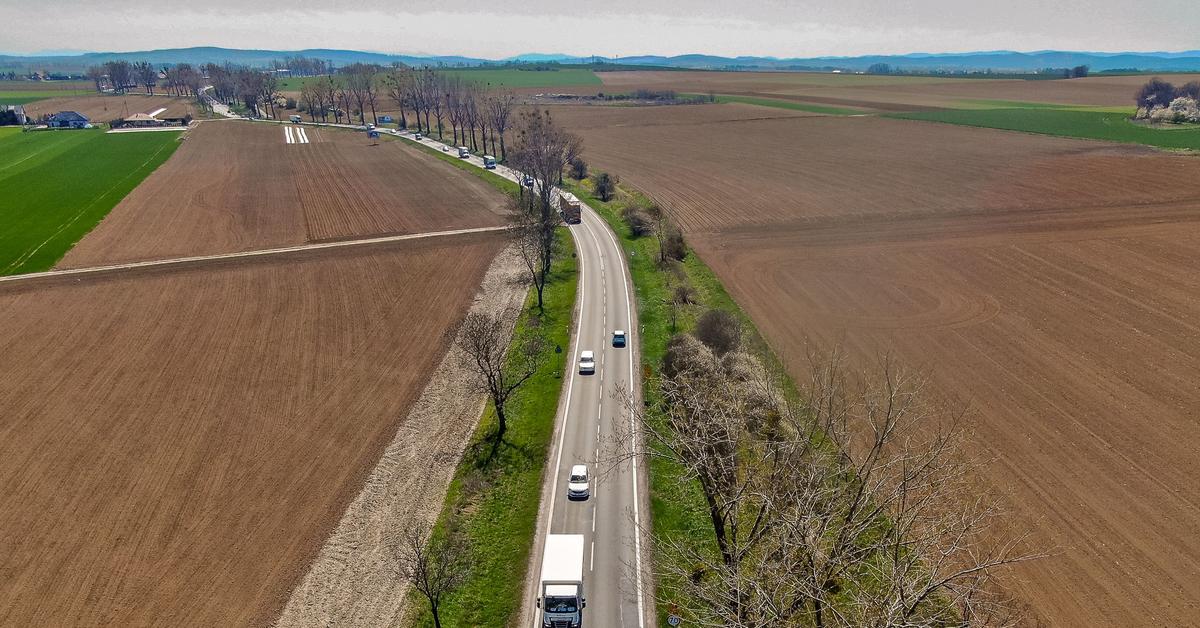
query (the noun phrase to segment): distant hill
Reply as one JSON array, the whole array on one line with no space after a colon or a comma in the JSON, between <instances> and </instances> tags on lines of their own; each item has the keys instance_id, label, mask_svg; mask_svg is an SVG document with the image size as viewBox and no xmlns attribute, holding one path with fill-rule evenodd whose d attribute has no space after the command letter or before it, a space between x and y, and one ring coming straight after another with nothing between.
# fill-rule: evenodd
<instances>
[{"instance_id":1,"label":"distant hill","mask_svg":"<svg viewBox=\"0 0 1200 628\"><path fill-rule=\"evenodd\" d=\"M556 54L532 53L496 60L459 56L427 56L330 49L310 49L291 51L232 49L214 46L129 52L101 52L32 56L0 55L0 68L23 68L33 70L79 71L88 66L112 60L148 61L156 65L226 63L263 67L289 56L314 57L330 61L339 66L360 62L384 64L471 66L505 63L591 63L596 61L626 65L690 69L755 70L825 70L864 71L873 64L884 63L904 71L964 71L1029 72L1049 67L1089 66L1093 72L1109 70L1174 71L1200 71L1200 50L1173 52L1097 52L1041 51L1032 52L996 51L945 54L927 53L843 57L781 58L754 56L728 57L700 54L671 56L639 55L612 58Z\"/></svg>"}]
</instances>

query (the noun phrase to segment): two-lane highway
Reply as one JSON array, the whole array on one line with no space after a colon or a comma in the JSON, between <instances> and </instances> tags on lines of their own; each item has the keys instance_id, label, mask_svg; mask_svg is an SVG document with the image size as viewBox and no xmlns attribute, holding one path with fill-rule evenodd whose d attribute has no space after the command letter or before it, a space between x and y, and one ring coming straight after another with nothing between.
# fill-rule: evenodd
<instances>
[{"instance_id":1,"label":"two-lane highway","mask_svg":"<svg viewBox=\"0 0 1200 628\"><path fill-rule=\"evenodd\" d=\"M538 528L550 534L583 534L585 538L584 582L588 604L584 614L586 625L636 628L654 624L646 609L646 577L639 531L645 516L645 475L634 460L610 469L601 461L617 438L629 437L632 430L616 422L631 420L625 408L630 393L636 393L635 354L638 340L632 289L627 267L617 240L601 218L585 206L580 224L571 226L581 266L577 327L571 350L574 362L569 371L550 466L549 484L542 510L546 523ZM582 502L566 499L566 482L572 465L587 464L592 477L591 496ZM580 374L578 356L587 349L596 353L596 374ZM626 347L613 347L612 336L617 329L626 332ZM544 537L540 537L533 550L538 558Z\"/></svg>"},{"instance_id":2,"label":"two-lane highway","mask_svg":"<svg viewBox=\"0 0 1200 628\"><path fill-rule=\"evenodd\" d=\"M618 438L633 438L632 416L625 409L630 394L640 397L640 373L636 370L639 335L632 283L619 241L602 218L584 204L580 223L568 226L576 245L580 274L576 313L578 318L567 354L565 384L544 486L539 533L532 550L525 613L535 627L542 623L534 604L545 533L585 535L584 582L587 605L583 615L585 625L606 628L644 628L655 624L645 552L640 532L647 523L646 473L636 460L628 460L610 469L601 459ZM590 498L578 502L566 499L567 478L573 464L586 464L592 477ZM580 374L578 367L579 354L588 349L596 354L595 374ZM520 173L500 165L492 172L518 182ZM423 138L418 142L440 151L455 149L433 139ZM626 347L613 347L612 336L615 330L626 331ZM463 160L483 169L483 160L473 155ZM414 142L412 133L391 131Z\"/></svg>"}]
</instances>

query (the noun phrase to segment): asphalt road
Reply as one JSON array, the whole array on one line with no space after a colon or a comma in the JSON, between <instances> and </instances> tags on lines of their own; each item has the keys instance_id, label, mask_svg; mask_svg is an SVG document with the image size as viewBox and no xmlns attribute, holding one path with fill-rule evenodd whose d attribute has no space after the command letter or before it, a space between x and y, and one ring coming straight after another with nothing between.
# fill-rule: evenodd
<instances>
[{"instance_id":1,"label":"asphalt road","mask_svg":"<svg viewBox=\"0 0 1200 628\"><path fill-rule=\"evenodd\" d=\"M601 461L611 457L618 438L628 438L632 433L629 413L624 410L630 392L640 393L640 375L635 369L638 334L633 286L619 241L601 217L584 204L581 223L568 226L575 241L581 271L575 332L569 347L564 347L565 387L559 410L540 512L539 533L532 551L525 614L530 625L541 626L540 617L533 604L546 532L585 535L584 586L587 605L584 615L584 625L608 628L642 628L655 625L644 547L638 529L646 527L648 506L645 471L633 460L614 467ZM567 476L574 464L587 464L592 477L590 498L581 502L566 499ZM596 370L594 375L579 374L577 366L579 353L587 349L595 352ZM626 348L612 347L612 331L623 330L627 335ZM520 174L501 165L493 172L516 182ZM425 137L420 142L441 151L445 144ZM482 160L474 156L463 160L482 168ZM411 133L392 132L412 140Z\"/></svg>"}]
</instances>

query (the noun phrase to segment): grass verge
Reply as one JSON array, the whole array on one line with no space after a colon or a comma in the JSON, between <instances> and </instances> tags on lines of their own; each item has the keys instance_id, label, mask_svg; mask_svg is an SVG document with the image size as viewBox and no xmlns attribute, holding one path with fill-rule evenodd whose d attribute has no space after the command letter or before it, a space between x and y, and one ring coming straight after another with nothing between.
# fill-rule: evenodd
<instances>
[{"instance_id":1,"label":"grass verge","mask_svg":"<svg viewBox=\"0 0 1200 628\"><path fill-rule=\"evenodd\" d=\"M690 331L699 315L709 309L723 309L736 315L742 321L744 346L761 359L784 393L793 399L798 398L798 392L780 361L761 336L751 320L727 292L717 276L691 251L680 266L683 280L695 290L697 303L677 312L673 326L670 295L681 279L658 265L658 243L652 236L634 237L621 216L621 210L632 204L646 205L650 200L634 190L621 185L613 201L603 202L593 196L589 184L575 185L568 180L565 187L598 212L617 235L626 255L636 292L642 372L653 374L662 362L667 343L673 334ZM657 537L685 541L696 547L709 547L714 554L718 551L712 532L706 504L698 482L686 478L682 468L660 457L647 459L652 524ZM655 405L657 394L653 386L643 385L644 396L651 407ZM666 625L669 601L665 600L658 607L659 625Z\"/></svg>"},{"instance_id":2,"label":"grass verge","mask_svg":"<svg viewBox=\"0 0 1200 628\"><path fill-rule=\"evenodd\" d=\"M1027 132L1031 133L1146 145L1169 149L1200 150L1200 129L1180 129L1164 130L1136 124L1130 121L1128 111L1087 110L1052 108L1000 108L971 110L945 110L888 114L889 117Z\"/></svg>"},{"instance_id":3,"label":"grass verge","mask_svg":"<svg viewBox=\"0 0 1200 628\"><path fill-rule=\"evenodd\" d=\"M179 145L179 134L169 132L108 134L98 130L47 131L0 134L0 275L26 273L50 269L77 242L97 225L111 209L172 154Z\"/></svg>"},{"instance_id":4,"label":"grass verge","mask_svg":"<svg viewBox=\"0 0 1200 628\"><path fill-rule=\"evenodd\" d=\"M510 402L508 430L498 456L489 463L490 439L496 428L494 410L488 405L450 485L435 535L443 533L451 517L472 542L472 552L468 562L474 567L468 582L442 604L442 624L447 626L506 627L520 610L524 579L536 527L545 465L554 428L564 365L564 353L551 355ZM573 241L566 229L559 229L558 238L562 253L545 290L545 313L539 316L536 310L536 296L531 289L514 333L514 340L539 331L553 345L568 348L578 277ZM424 627L434 625L426 603L419 593L409 592L414 596L412 625Z\"/></svg>"}]
</instances>

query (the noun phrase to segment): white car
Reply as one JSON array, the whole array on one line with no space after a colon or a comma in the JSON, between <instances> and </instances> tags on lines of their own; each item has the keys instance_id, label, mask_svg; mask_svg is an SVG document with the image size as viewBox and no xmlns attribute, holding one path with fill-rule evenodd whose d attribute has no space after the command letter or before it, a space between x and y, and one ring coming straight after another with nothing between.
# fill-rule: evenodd
<instances>
[{"instance_id":1,"label":"white car","mask_svg":"<svg viewBox=\"0 0 1200 628\"><path fill-rule=\"evenodd\" d=\"M585 500L590 497L590 492L588 471L586 465L572 465L568 483L568 498Z\"/></svg>"},{"instance_id":2,"label":"white car","mask_svg":"<svg viewBox=\"0 0 1200 628\"><path fill-rule=\"evenodd\" d=\"M595 359L593 351L587 350L580 353L579 364L579 372L582 374L595 374Z\"/></svg>"}]
</instances>

